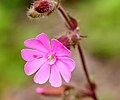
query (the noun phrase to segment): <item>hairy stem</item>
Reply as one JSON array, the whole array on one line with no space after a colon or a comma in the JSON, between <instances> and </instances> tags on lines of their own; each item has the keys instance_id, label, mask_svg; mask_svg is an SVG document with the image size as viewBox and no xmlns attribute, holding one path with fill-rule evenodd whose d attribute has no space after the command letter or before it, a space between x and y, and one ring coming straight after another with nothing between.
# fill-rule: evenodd
<instances>
[{"instance_id":1,"label":"hairy stem","mask_svg":"<svg viewBox=\"0 0 120 100\"><path fill-rule=\"evenodd\" d=\"M96 95L95 90L92 83L91 82L90 77L89 79L89 74L87 68L85 60L82 49L80 43L77 44L77 45L80 57L82 62L83 68L87 81L88 82L93 95L92 95L94 99L94 100L98 100L97 99Z\"/></svg>"},{"instance_id":2,"label":"hairy stem","mask_svg":"<svg viewBox=\"0 0 120 100\"><path fill-rule=\"evenodd\" d=\"M70 29L72 29L72 23L69 18L67 14L61 5L58 6L58 11L64 21L66 22Z\"/></svg>"},{"instance_id":3,"label":"hairy stem","mask_svg":"<svg viewBox=\"0 0 120 100\"><path fill-rule=\"evenodd\" d=\"M57 4L56 7L58 8L60 4L61 0L57 0Z\"/></svg>"},{"instance_id":4,"label":"hairy stem","mask_svg":"<svg viewBox=\"0 0 120 100\"><path fill-rule=\"evenodd\" d=\"M89 77L89 73L88 73L85 60L82 50L80 43L77 44L77 45L79 53L82 63L83 69L85 73L85 75L91 90L93 95L92 94L92 98L95 100L98 100L94 89L90 79ZM69 30L70 30L74 31L72 27L73 24L65 10L63 9L61 5L59 5L58 8L58 12L59 12L61 16L68 25L69 26Z\"/></svg>"}]
</instances>

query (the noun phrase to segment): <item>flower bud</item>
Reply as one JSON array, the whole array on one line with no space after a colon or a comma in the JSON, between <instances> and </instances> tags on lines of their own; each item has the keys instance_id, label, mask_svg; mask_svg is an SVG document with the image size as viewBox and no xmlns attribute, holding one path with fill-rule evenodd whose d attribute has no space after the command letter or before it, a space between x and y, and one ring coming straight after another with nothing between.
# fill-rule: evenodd
<instances>
[{"instance_id":1,"label":"flower bud","mask_svg":"<svg viewBox=\"0 0 120 100\"><path fill-rule=\"evenodd\" d=\"M64 90L64 88L62 86L57 88L49 87L40 87L36 88L36 93L41 94L45 96L61 96L63 94Z\"/></svg>"},{"instance_id":2,"label":"flower bud","mask_svg":"<svg viewBox=\"0 0 120 100\"><path fill-rule=\"evenodd\" d=\"M73 47L74 46L79 42L80 38L79 34L75 33L73 35L72 33L71 39Z\"/></svg>"},{"instance_id":3,"label":"flower bud","mask_svg":"<svg viewBox=\"0 0 120 100\"><path fill-rule=\"evenodd\" d=\"M68 36L64 35L57 39L59 41L65 46L69 49L70 49L71 43L70 42L70 38L69 40Z\"/></svg>"},{"instance_id":4,"label":"flower bud","mask_svg":"<svg viewBox=\"0 0 120 100\"><path fill-rule=\"evenodd\" d=\"M38 18L42 16L48 16L49 15L55 10L56 6L57 3L53 0L36 0L38 1L34 1L34 2L30 9L29 10L27 15L33 18Z\"/></svg>"},{"instance_id":5,"label":"flower bud","mask_svg":"<svg viewBox=\"0 0 120 100\"><path fill-rule=\"evenodd\" d=\"M40 15L36 10L35 12L34 8L30 8L27 13L27 16L30 18L39 18L40 16Z\"/></svg>"}]
</instances>

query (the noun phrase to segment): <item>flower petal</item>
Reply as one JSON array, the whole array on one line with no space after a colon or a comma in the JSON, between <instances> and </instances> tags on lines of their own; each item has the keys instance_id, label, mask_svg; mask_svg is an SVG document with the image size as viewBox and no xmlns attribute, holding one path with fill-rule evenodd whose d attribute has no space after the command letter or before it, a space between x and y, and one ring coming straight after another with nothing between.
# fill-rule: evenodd
<instances>
[{"instance_id":1,"label":"flower petal","mask_svg":"<svg viewBox=\"0 0 120 100\"><path fill-rule=\"evenodd\" d=\"M21 49L21 54L23 59L26 61L31 61L39 58L42 57L43 53L40 52L36 50L27 49L23 49L22 51Z\"/></svg>"},{"instance_id":2,"label":"flower petal","mask_svg":"<svg viewBox=\"0 0 120 100\"><path fill-rule=\"evenodd\" d=\"M41 84L45 83L48 79L50 74L50 65L46 63L45 63L36 74L34 78L34 82L37 83Z\"/></svg>"},{"instance_id":3,"label":"flower petal","mask_svg":"<svg viewBox=\"0 0 120 100\"><path fill-rule=\"evenodd\" d=\"M61 77L58 69L56 65L54 65L56 64L52 65L51 73L49 81L50 82L52 86L56 87L60 87L62 83Z\"/></svg>"},{"instance_id":4,"label":"flower petal","mask_svg":"<svg viewBox=\"0 0 120 100\"><path fill-rule=\"evenodd\" d=\"M26 63L24 68L25 72L27 75L31 75L37 71L37 70L47 61L43 58L39 59L35 59L37 60L30 61Z\"/></svg>"},{"instance_id":5,"label":"flower petal","mask_svg":"<svg viewBox=\"0 0 120 100\"><path fill-rule=\"evenodd\" d=\"M55 39L52 39L52 51L55 52L56 52L56 56L71 56L72 55L70 50L67 49L62 43Z\"/></svg>"},{"instance_id":6,"label":"flower petal","mask_svg":"<svg viewBox=\"0 0 120 100\"><path fill-rule=\"evenodd\" d=\"M64 80L68 83L70 81L71 75L71 71L67 68L66 64L65 64L62 62L58 60L56 63L56 65L60 72Z\"/></svg>"},{"instance_id":7,"label":"flower petal","mask_svg":"<svg viewBox=\"0 0 120 100\"><path fill-rule=\"evenodd\" d=\"M33 39L26 40L24 43L25 46L29 48L35 49L45 53L48 52L48 51L41 42L41 41L38 40L33 38Z\"/></svg>"},{"instance_id":8,"label":"flower petal","mask_svg":"<svg viewBox=\"0 0 120 100\"><path fill-rule=\"evenodd\" d=\"M74 60L70 59L72 58L64 57L57 57L58 59L59 60L65 64L68 69L72 72L73 71L75 67L75 63Z\"/></svg>"},{"instance_id":9,"label":"flower petal","mask_svg":"<svg viewBox=\"0 0 120 100\"><path fill-rule=\"evenodd\" d=\"M48 36L44 33L42 33L35 38L39 40L40 40L42 44L43 44L46 49L50 50L51 49L50 44L50 42Z\"/></svg>"}]
</instances>

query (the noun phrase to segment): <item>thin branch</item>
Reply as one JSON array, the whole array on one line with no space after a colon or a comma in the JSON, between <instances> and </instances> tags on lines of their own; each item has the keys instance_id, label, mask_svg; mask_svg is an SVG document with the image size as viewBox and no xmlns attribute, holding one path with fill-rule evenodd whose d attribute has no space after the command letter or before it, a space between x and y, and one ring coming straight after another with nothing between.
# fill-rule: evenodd
<instances>
[{"instance_id":1,"label":"thin branch","mask_svg":"<svg viewBox=\"0 0 120 100\"><path fill-rule=\"evenodd\" d=\"M92 84L90 79L89 76L86 65L85 59L83 54L82 49L80 45L80 44L81 43L77 44L78 49L81 60L82 61L83 69L85 73L85 75L91 90L93 94L92 97L94 100L98 100L94 89L93 86L93 84ZM60 15L63 15L61 16L68 25L70 27L67 29L71 30L70 29L74 31L72 28L72 24L73 24L69 17L68 16L68 15L64 9L63 9L61 5L58 7L58 13L59 11Z\"/></svg>"},{"instance_id":2,"label":"thin branch","mask_svg":"<svg viewBox=\"0 0 120 100\"><path fill-rule=\"evenodd\" d=\"M57 0L57 4L56 7L58 8L60 4L61 0Z\"/></svg>"},{"instance_id":3,"label":"thin branch","mask_svg":"<svg viewBox=\"0 0 120 100\"><path fill-rule=\"evenodd\" d=\"M98 100L96 96L95 90L92 83L91 82L88 71L87 72L87 68L85 60L82 49L80 43L77 44L77 45L79 53L82 63L85 75L90 87L91 91L92 91L94 100Z\"/></svg>"},{"instance_id":4,"label":"thin branch","mask_svg":"<svg viewBox=\"0 0 120 100\"><path fill-rule=\"evenodd\" d=\"M72 28L72 23L69 18L67 14L61 5L59 5L58 10L58 11L63 19L68 25L71 30Z\"/></svg>"}]
</instances>

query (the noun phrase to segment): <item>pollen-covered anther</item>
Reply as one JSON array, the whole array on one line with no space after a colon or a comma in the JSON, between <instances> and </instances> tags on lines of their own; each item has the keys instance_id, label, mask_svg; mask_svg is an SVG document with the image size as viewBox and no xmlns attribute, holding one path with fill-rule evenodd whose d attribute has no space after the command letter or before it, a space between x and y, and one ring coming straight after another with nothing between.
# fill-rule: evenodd
<instances>
[{"instance_id":1,"label":"pollen-covered anther","mask_svg":"<svg viewBox=\"0 0 120 100\"><path fill-rule=\"evenodd\" d=\"M54 54L48 54L47 60L48 59L50 65L54 64L56 60L56 58Z\"/></svg>"}]
</instances>

